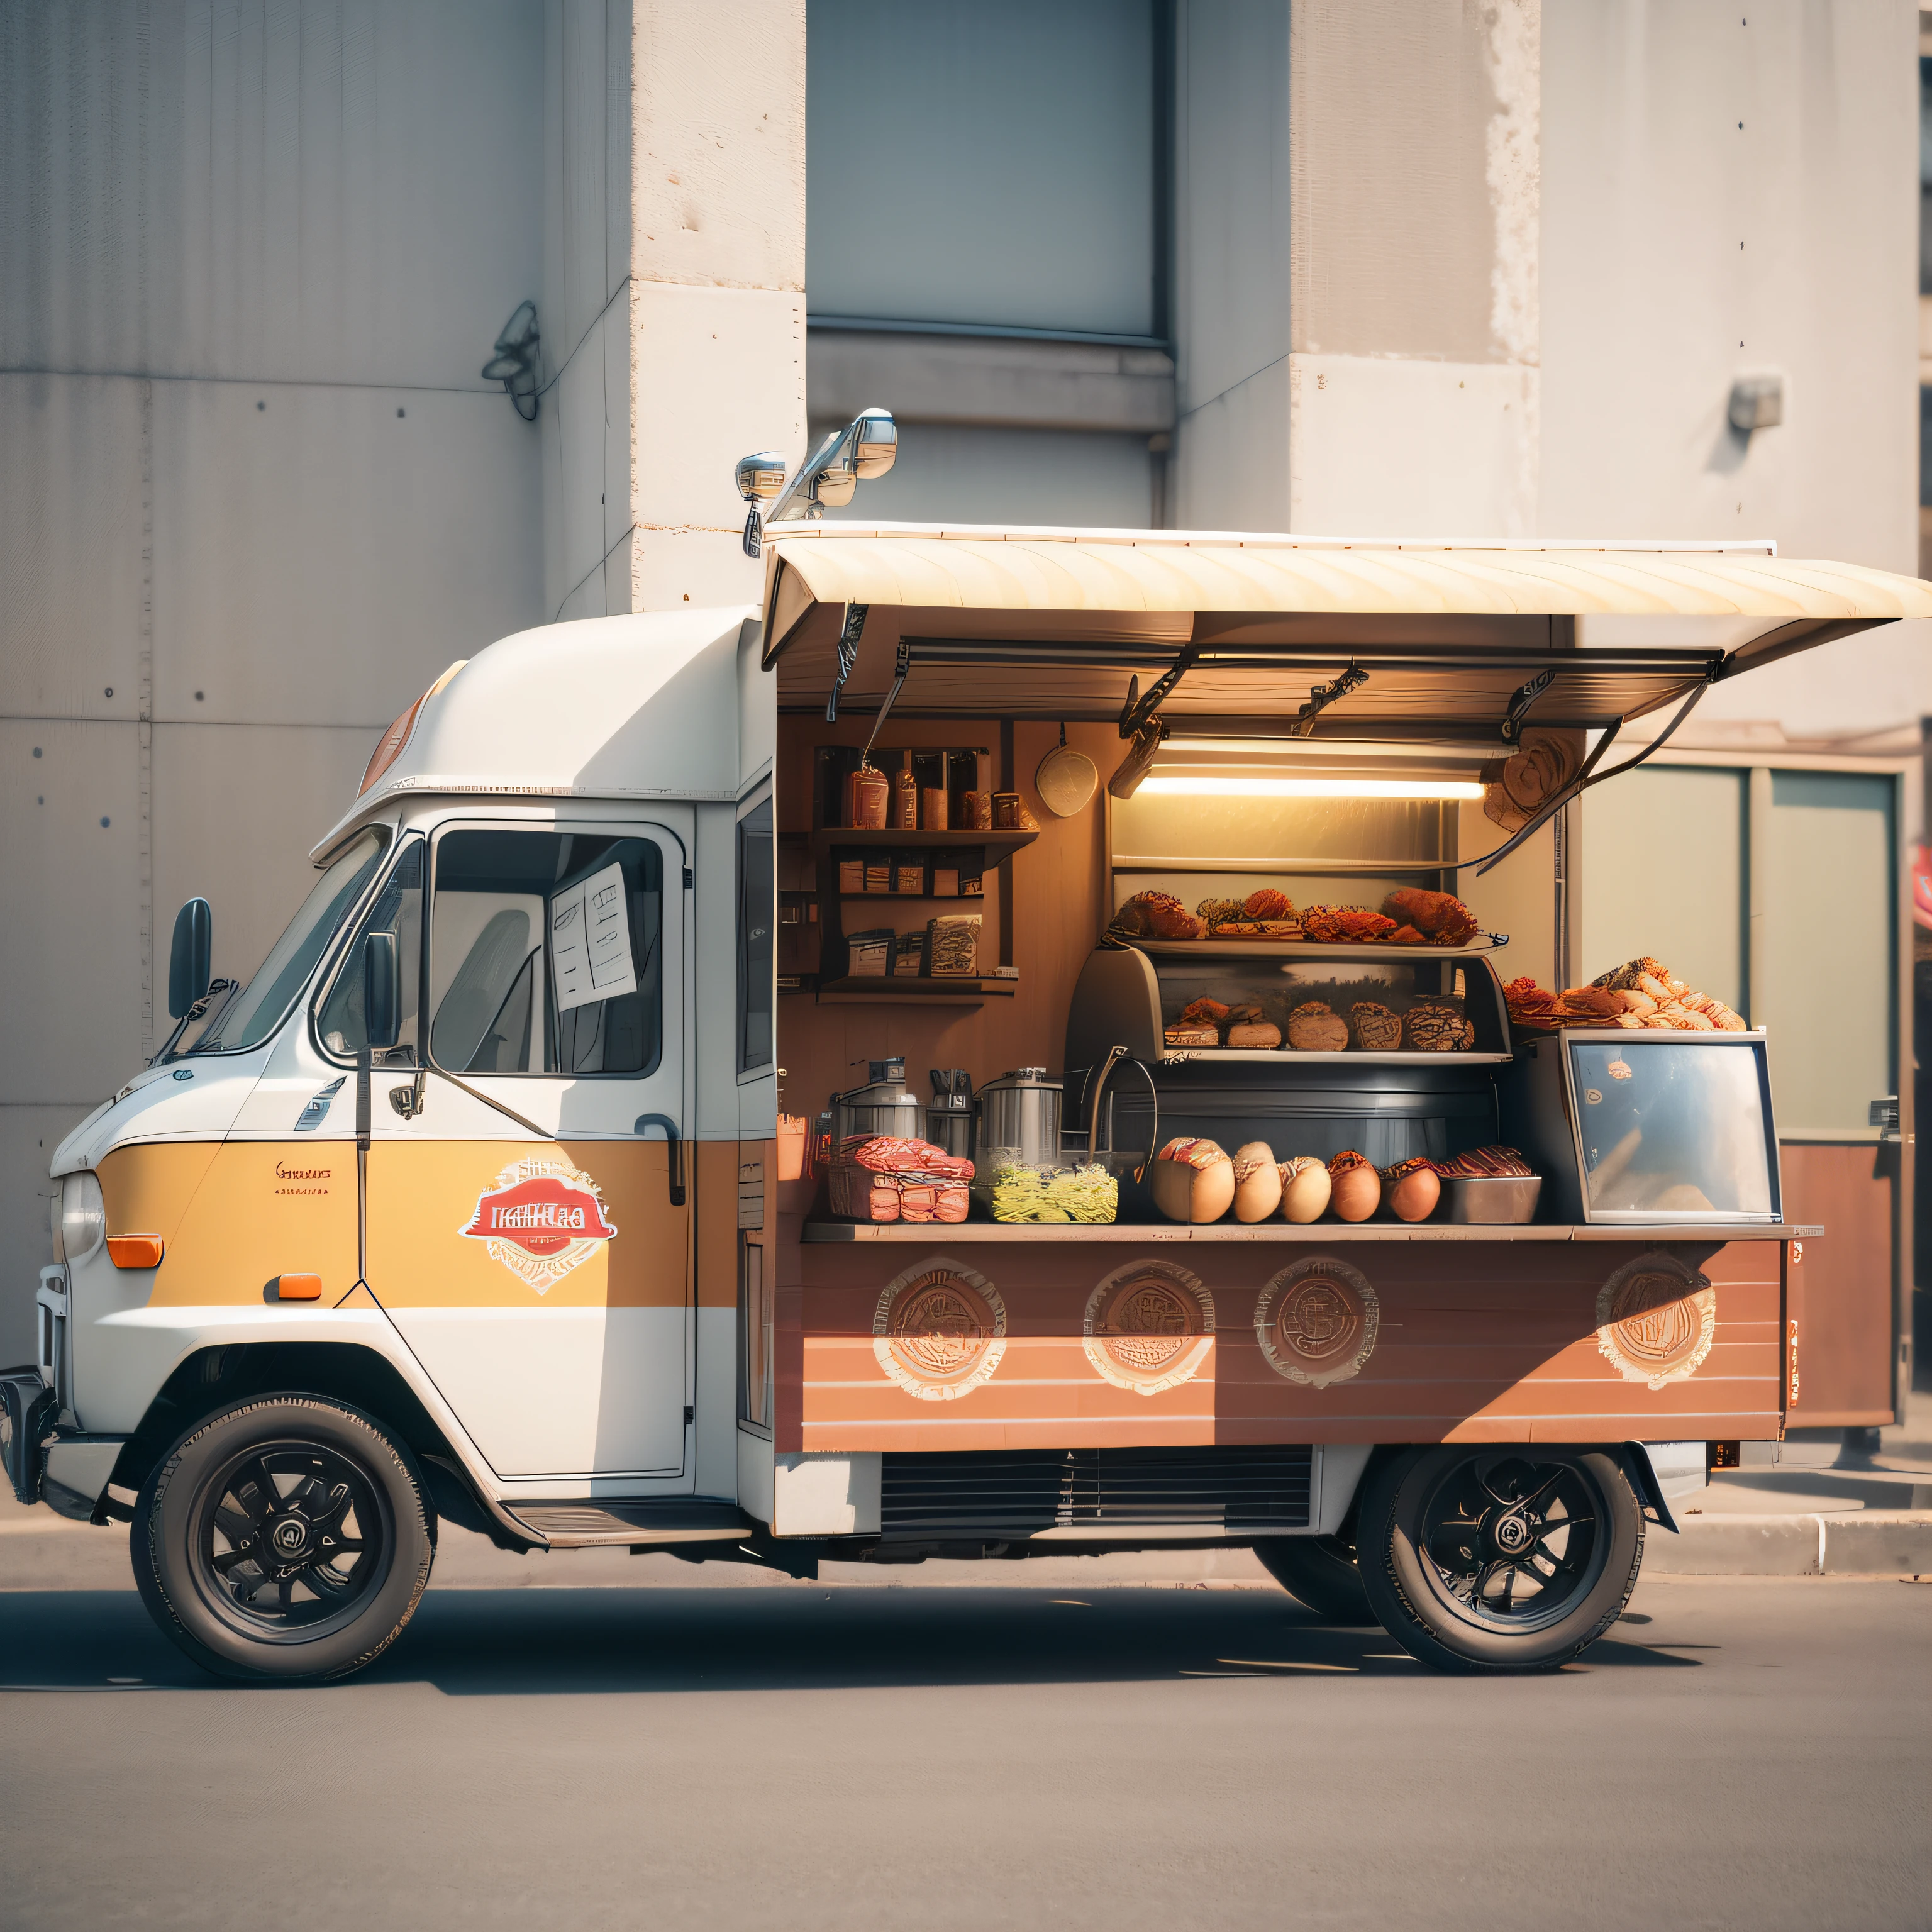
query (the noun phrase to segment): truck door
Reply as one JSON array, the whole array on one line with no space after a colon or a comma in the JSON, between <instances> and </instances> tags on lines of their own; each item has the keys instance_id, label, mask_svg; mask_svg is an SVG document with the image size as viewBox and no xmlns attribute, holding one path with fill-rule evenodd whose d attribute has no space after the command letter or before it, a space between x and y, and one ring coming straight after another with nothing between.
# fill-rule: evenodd
<instances>
[{"instance_id":1,"label":"truck door","mask_svg":"<svg viewBox=\"0 0 1932 1932\"><path fill-rule=\"evenodd\" d=\"M688 825L526 822L446 824L429 843L424 894L412 919L393 892L376 904L369 929L394 921L405 981L403 1037L375 1073L368 1213L368 1284L498 1475L508 1478L634 1478L646 1491L688 1490L692 1472L686 1419L693 1379L692 1223L688 1190L684 874ZM360 1033L360 970L346 970L325 1000L319 1028L327 1048L352 1048Z\"/></svg>"}]
</instances>

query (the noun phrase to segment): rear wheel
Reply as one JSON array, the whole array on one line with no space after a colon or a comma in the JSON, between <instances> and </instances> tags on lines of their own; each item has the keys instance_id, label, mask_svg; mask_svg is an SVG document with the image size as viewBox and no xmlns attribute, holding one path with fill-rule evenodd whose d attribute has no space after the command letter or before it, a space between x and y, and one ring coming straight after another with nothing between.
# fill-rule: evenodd
<instances>
[{"instance_id":1,"label":"rear wheel","mask_svg":"<svg viewBox=\"0 0 1932 1932\"><path fill-rule=\"evenodd\" d=\"M196 1424L150 1477L136 1508L131 1541L136 1579L146 1604L164 1633L202 1667L223 1676L288 1682L344 1677L372 1662L402 1630L426 1586L434 1552L429 1512L405 1453L367 1415L316 1397L282 1396L247 1402Z\"/></svg>"},{"instance_id":2,"label":"rear wheel","mask_svg":"<svg viewBox=\"0 0 1932 1932\"><path fill-rule=\"evenodd\" d=\"M1272 1576L1288 1593L1328 1623L1345 1627L1372 1627L1379 1621L1368 1599L1353 1548L1336 1538L1305 1536L1270 1539L1254 1545L1255 1555Z\"/></svg>"},{"instance_id":3,"label":"rear wheel","mask_svg":"<svg viewBox=\"0 0 1932 1932\"><path fill-rule=\"evenodd\" d=\"M1376 1474L1364 1498L1358 1542L1366 1598L1385 1629L1415 1657L1441 1670L1472 1672L1553 1669L1574 1658L1608 1628L1627 1604L1642 1561L1642 1513L1619 1460L1601 1450L1526 1446L1429 1448L1394 1460Z\"/></svg>"}]
</instances>

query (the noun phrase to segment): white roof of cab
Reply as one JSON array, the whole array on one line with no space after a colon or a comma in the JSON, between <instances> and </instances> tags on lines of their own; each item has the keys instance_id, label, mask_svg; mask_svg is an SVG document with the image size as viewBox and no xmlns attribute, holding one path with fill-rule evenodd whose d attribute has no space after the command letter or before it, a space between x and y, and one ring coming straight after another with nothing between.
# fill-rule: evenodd
<instances>
[{"instance_id":1,"label":"white roof of cab","mask_svg":"<svg viewBox=\"0 0 1932 1932\"><path fill-rule=\"evenodd\" d=\"M539 626L504 638L480 652L423 701L399 754L311 854L319 860L350 826L407 794L446 794L734 801L740 790L737 654L745 622L757 616L755 606L744 605L616 616Z\"/></svg>"}]
</instances>

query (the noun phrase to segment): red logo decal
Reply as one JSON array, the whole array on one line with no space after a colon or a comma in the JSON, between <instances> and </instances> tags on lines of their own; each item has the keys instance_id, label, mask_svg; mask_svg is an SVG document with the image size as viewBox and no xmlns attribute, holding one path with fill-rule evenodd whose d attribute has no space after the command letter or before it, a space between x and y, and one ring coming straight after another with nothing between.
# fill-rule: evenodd
<instances>
[{"instance_id":1,"label":"red logo decal","mask_svg":"<svg viewBox=\"0 0 1932 1932\"><path fill-rule=\"evenodd\" d=\"M480 1196L470 1222L458 1230L461 1235L486 1241L490 1253L540 1294L594 1253L597 1243L612 1239L619 1231L608 1219L595 1184L589 1176L561 1160L531 1159L514 1162L497 1175L495 1186Z\"/></svg>"}]
</instances>

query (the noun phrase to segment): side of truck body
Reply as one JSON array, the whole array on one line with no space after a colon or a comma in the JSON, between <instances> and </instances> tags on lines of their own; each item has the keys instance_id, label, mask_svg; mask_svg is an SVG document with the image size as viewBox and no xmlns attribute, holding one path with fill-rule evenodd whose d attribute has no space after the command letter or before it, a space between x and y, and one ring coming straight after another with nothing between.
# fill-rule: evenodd
<instances>
[{"instance_id":1,"label":"side of truck body","mask_svg":"<svg viewBox=\"0 0 1932 1932\"><path fill-rule=\"evenodd\" d=\"M356 804L315 849L320 883L261 973L70 1135L56 1156L57 1259L40 1272L39 1360L6 1377L8 1467L19 1490L94 1522L132 1522L137 1575L165 1629L215 1669L326 1676L366 1663L406 1622L415 1594L356 1573L368 1551L421 1591L440 1518L520 1550L616 1544L810 1572L821 1558L1001 1557L1204 1542L1254 1545L1318 1607L1377 1616L1432 1661L1492 1668L1570 1655L1623 1601L1670 1478L1702 1483L1706 1444L1778 1436L1785 1406L1784 1306L1800 1248L1779 1226L1537 1228L836 1227L812 1221L813 1184L778 1178L778 1062L817 1100L852 1056L838 1002L773 991L773 838L802 836L814 744L875 734L916 633L946 602L950 635L1180 638L1200 620L1094 620L1076 598L908 588L888 627L878 596L785 574L779 559L761 608L589 620L508 638L446 675L383 738ZM1584 1623L1496 1628L1459 1650L1432 1618L1415 1548L1424 1509L1497 1513L1484 1535L1552 1534L1588 1568ZM1093 820L1046 827L1037 856L1065 929L1036 983L1004 1004L980 1051L1056 1064L1074 971L1110 907ZM1111 658L1090 692L1028 693L995 657L899 715L936 719L943 742L998 741L1010 788L1014 718L1111 716L1121 696ZM400 1006L364 1062L370 935L392 935ZM1932 611L1924 588L1886 578L1862 622ZM1124 1287L1165 1298L1156 1348L1115 1312ZM916 1056L944 1035L932 1005L895 1018ZM900 536L908 579L935 572L936 532ZM233 1601L265 1537L288 1558ZM1377 1558L1352 1568L1364 1509L1376 1512ZM1292 1550L1301 1541L1340 1576L1332 1592ZM308 1450L301 1403L334 1418ZM223 1434L260 1412L269 1445ZM1279 694L1250 727L1282 732Z\"/></svg>"}]
</instances>

